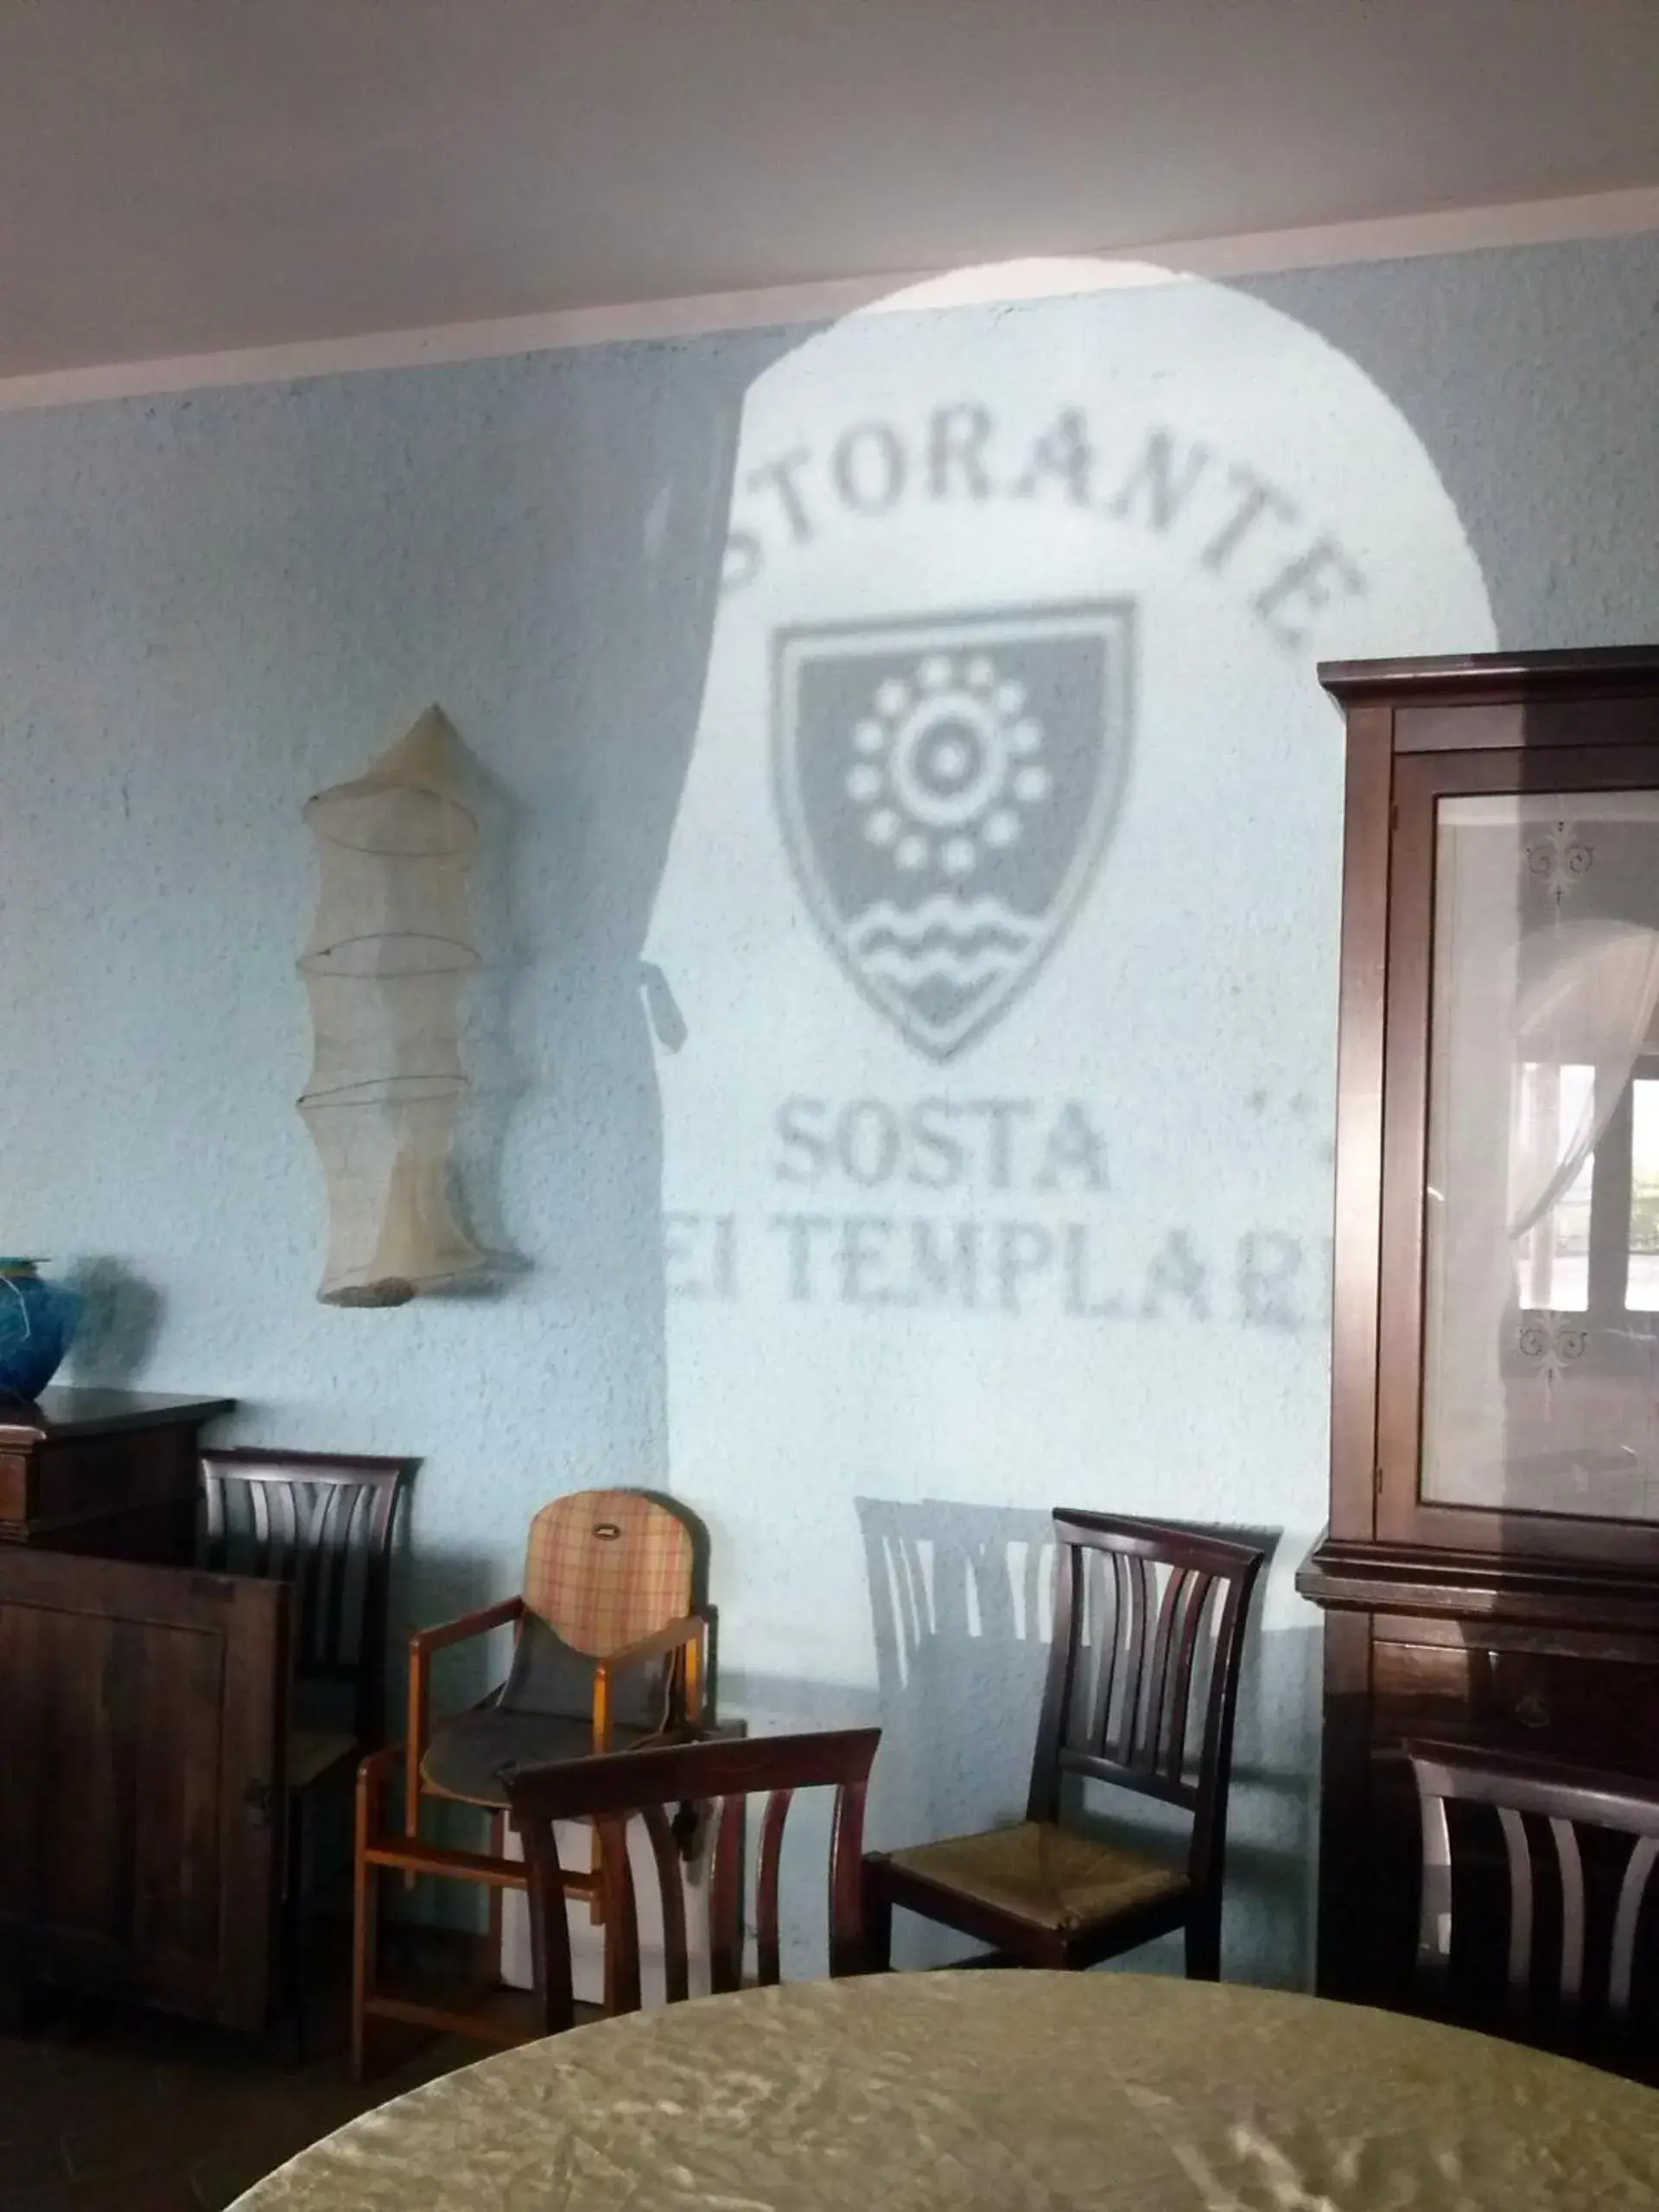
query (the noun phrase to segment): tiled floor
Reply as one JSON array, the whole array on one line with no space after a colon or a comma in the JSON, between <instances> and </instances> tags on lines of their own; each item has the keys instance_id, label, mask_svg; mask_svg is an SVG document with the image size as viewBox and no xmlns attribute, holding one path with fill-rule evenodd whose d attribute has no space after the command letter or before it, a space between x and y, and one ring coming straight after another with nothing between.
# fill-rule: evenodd
<instances>
[{"instance_id":1,"label":"tiled floor","mask_svg":"<svg viewBox=\"0 0 1659 2212\"><path fill-rule=\"evenodd\" d=\"M301 2065L280 2031L264 2040L59 1996L41 1999L25 2038L0 2038L0 2207L16 2212L217 2212L271 2169L354 2115L438 2074L486 2056L485 2045L450 2038L428 2044L360 2088L350 2082L344 2058L344 1999L332 1975L316 1999L311 2052Z\"/></svg>"}]
</instances>

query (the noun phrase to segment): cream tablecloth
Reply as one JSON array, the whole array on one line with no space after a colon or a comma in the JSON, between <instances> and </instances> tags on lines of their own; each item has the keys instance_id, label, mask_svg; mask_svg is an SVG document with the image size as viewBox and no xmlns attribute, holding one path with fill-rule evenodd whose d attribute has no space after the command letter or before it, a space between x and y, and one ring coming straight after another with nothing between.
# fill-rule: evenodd
<instances>
[{"instance_id":1,"label":"cream tablecloth","mask_svg":"<svg viewBox=\"0 0 1659 2212\"><path fill-rule=\"evenodd\" d=\"M1508 2044L1427 2023L1281 1993L1109 1974L1071 1976L997 1971L898 1975L756 1991L602 2022L492 2058L387 2104L307 2152L240 2199L240 2212L1618 2212L1659 2207L1659 2094Z\"/></svg>"}]
</instances>

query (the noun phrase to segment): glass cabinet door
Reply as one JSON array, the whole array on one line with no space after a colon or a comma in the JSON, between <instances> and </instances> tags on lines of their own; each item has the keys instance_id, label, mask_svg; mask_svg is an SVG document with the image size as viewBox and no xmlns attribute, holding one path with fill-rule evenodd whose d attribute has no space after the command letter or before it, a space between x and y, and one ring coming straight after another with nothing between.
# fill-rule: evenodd
<instances>
[{"instance_id":1,"label":"glass cabinet door","mask_svg":"<svg viewBox=\"0 0 1659 2212\"><path fill-rule=\"evenodd\" d=\"M1384 1295L1415 1296L1421 1361L1382 1414L1380 1440L1395 1456L1379 1506L1379 1529L1473 1545L1551 1548L1545 1524L1571 1520L1582 1553L1586 1522L1611 1524L1588 1548L1614 1553L1631 1524L1659 1529L1659 789L1454 788L1510 774L1537 784L1537 759L1411 762L1400 823L1423 889L1427 939L1412 948L1409 917L1395 931L1403 988L1427 1001L1421 1027L1409 1007L1390 1003L1389 1080L1412 1089L1418 1187L1385 1210ZM1414 1443L1414 1483L1400 1481L1407 1443Z\"/></svg>"}]
</instances>

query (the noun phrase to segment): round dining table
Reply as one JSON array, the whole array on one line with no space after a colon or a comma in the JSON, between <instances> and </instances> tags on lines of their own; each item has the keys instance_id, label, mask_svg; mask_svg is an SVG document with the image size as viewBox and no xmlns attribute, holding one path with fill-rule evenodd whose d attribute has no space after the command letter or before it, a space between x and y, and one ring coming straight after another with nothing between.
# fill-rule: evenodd
<instances>
[{"instance_id":1,"label":"round dining table","mask_svg":"<svg viewBox=\"0 0 1659 2212\"><path fill-rule=\"evenodd\" d=\"M767 1987L601 2021L486 2059L385 2104L305 2152L245 2195L238 2212L1652 2212L1659 2203L1659 2093L1555 2056L1424 2020L1272 1991L1122 1974L972 1971L897 1974Z\"/></svg>"}]
</instances>

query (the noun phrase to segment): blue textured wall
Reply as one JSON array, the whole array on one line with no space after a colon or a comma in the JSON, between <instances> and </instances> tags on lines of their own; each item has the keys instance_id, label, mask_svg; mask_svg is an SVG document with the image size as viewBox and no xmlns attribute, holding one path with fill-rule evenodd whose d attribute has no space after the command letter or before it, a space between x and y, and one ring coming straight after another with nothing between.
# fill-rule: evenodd
<instances>
[{"instance_id":1,"label":"blue textured wall","mask_svg":"<svg viewBox=\"0 0 1659 2212\"><path fill-rule=\"evenodd\" d=\"M1154 292L888 321L804 345L800 332L712 339L0 418L0 978L6 1249L53 1253L96 1292L78 1376L238 1395L246 1438L422 1454L409 1605L427 1618L510 1585L530 1510L559 1490L600 1479L667 1484L709 1514L728 1702L761 1723L880 1713L894 1750L877 1818L895 1836L1016 1810L1038 1649L1026 1580L1043 1509L1058 1501L1224 1517L1285 1532L1242 1728L1240 1971L1303 1973L1317 1719L1315 1624L1287 1587L1323 1493L1325 1341L1311 1257L1290 1328L1245 1314L1238 1241L1256 1228L1314 1246L1324 1233L1340 773L1338 728L1311 673L1322 650L1442 650L1497 640L1523 646L1638 641L1659 632L1659 462L1652 409L1659 246L1647 240L1356 268L1251 283L1181 327ZM1097 594L1138 598L1147 618L1131 778L1103 860L1058 951L1006 1017L938 1078L830 957L782 861L766 761L765 658L777 625L1020 607ZM295 964L314 896L302 799L349 773L435 698L482 764L484 976L473 996L463 1200L483 1235L526 1263L493 1294L358 1313L319 1307L320 1181L294 1104L309 1042ZM747 1274L728 1311L695 1295L709 1256L677 1227L665 1279L663 1210L765 1215L779 1184L775 1114L782 1100L1011 1096L1083 1100L1106 1135L1114 1179L1087 1221L1132 1270L1128 1321L819 1311L777 1275ZM1084 532L1062 474L1003 518L859 515L825 475L810 546L753 474L799 435L832 471L836 437L859 421L922 427L942 404L1084 412L1124 466L1161 390L1187 436L1269 477L1365 567L1369 591L1290 646L1261 642L1266 573L1226 600L1196 545ZM713 545L735 440L737 521L767 536L766 573L724 601L699 726ZM636 983L648 938L692 1031L660 1073ZM1208 1281L1142 1317L1157 1233L1189 1224ZM731 1100L729 1160L707 1135L721 1093ZM931 1580L919 1609L898 1595L902 1560Z\"/></svg>"}]
</instances>

